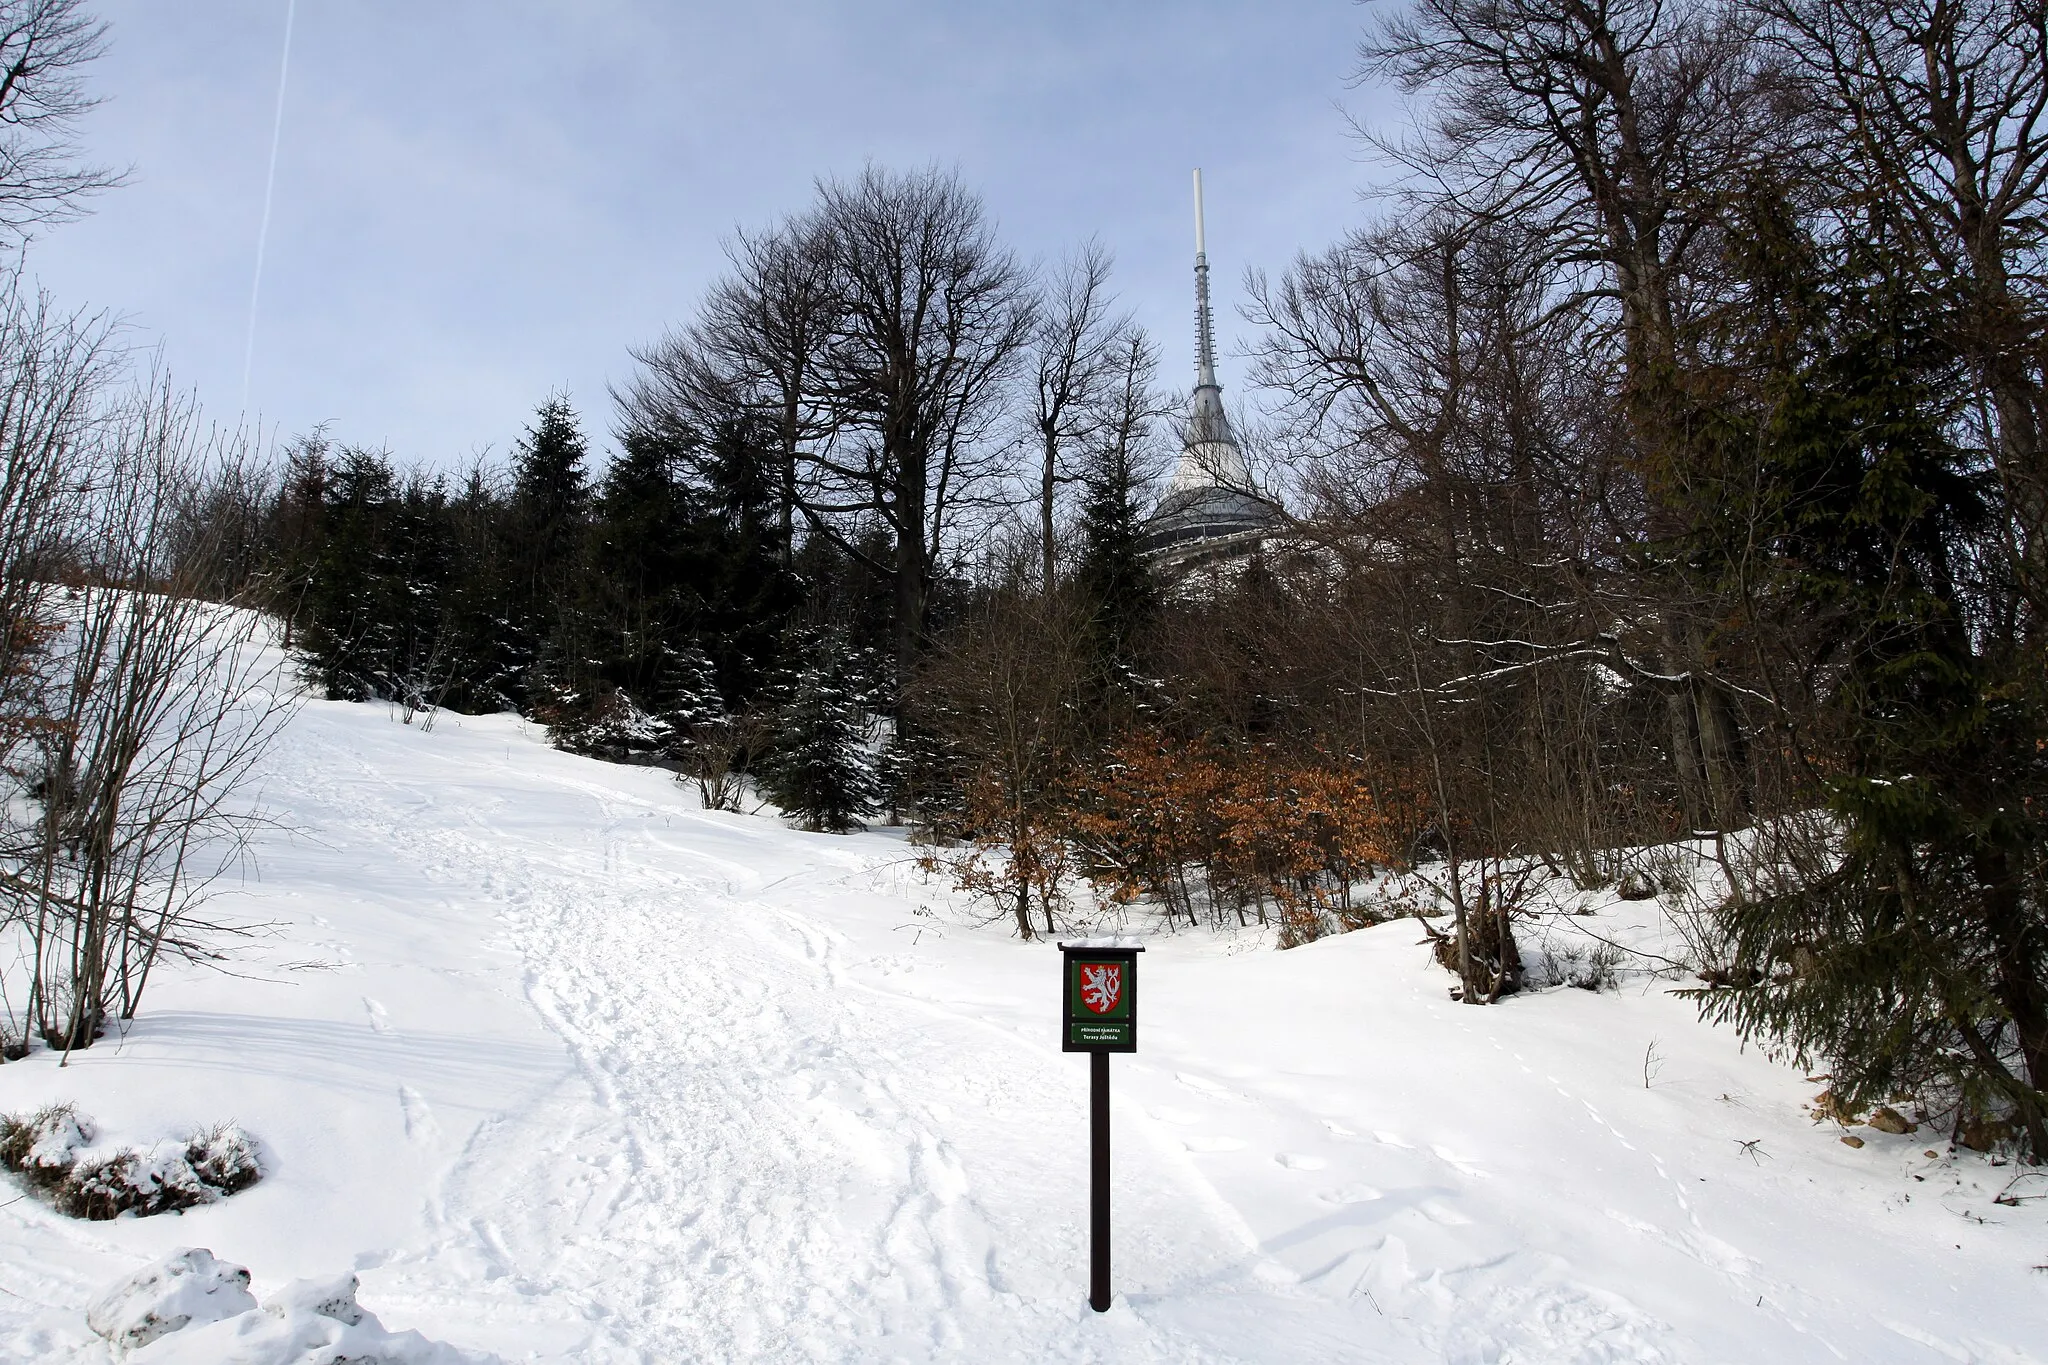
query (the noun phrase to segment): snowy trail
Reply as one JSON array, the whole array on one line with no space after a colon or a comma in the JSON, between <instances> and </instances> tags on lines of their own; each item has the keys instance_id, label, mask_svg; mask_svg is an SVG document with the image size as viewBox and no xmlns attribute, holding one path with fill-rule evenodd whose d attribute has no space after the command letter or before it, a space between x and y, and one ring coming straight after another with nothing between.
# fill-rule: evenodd
<instances>
[{"instance_id":1,"label":"snowy trail","mask_svg":"<svg viewBox=\"0 0 2048 1365\"><path fill-rule=\"evenodd\" d=\"M588 831L586 842L507 843L506 807L479 793L457 823L418 818L411 793L394 786L389 809L362 806L382 775L364 767L334 798L364 824L397 831L410 856L450 880L484 887L504 905L530 1001L571 1050L585 1091L488 1124L447 1176L439 1201L445 1236L413 1256L412 1297L473 1304L480 1293L544 1334L569 1305L588 1330L557 1348L583 1360L954 1359L993 1347L998 1358L1091 1357L1093 1340L1122 1359L1230 1360L1172 1332L1122 1333L1083 1320L1075 1289L1084 1260L1073 1156L1083 1150L1071 1066L1003 1029L849 980L846 937L803 902L841 906L874 880L862 858L815 840L816 861L786 871L792 839L686 810L684 795L651 803L575 780L559 781L550 829ZM1073 1215L1042 1227L1047 1200L1065 1198ZM1217 1231L1212 1259L1240 1249L1230 1230ZM427 1290L437 1265L465 1271ZM1185 1191L1150 1190L1162 1204L1184 1202Z\"/></svg>"},{"instance_id":2,"label":"snowy trail","mask_svg":"<svg viewBox=\"0 0 2048 1365\"><path fill-rule=\"evenodd\" d=\"M78 1311L104 1281L174 1246L202 1245L252 1266L261 1284L352 1267L383 1320L512 1360L555 1362L893 1361L1444 1362L1448 1365L1883 1360L2039 1365L2048 1326L2045 1205L1992 1206L2012 1172L1921 1156L1927 1137L1877 1135L1853 1153L1805 1115L1812 1084L1735 1045L1653 985L1620 995L1549 991L1480 1011L1450 1004L1408 925L1394 924L1279 955L1250 938L1156 937L1146 958L1142 1051L1114 1061L1117 1307L1100 1317L1085 1307L1086 1062L1055 1050L1053 951L975 924L907 870L900 842L797 834L770 820L705 812L666 775L566 757L509 718L449 719L425 735L370 707L310 704L279 747L271 797L291 830L265 842L246 908L281 925L238 976L175 974L130 1032L56 1070L47 1055L0 1068L0 1111L71 1097L122 1137L142 1138L232 1116L266 1140L271 1171L255 1190L179 1217L81 1226L0 1194L0 1360L101 1362Z\"/></svg>"}]
</instances>

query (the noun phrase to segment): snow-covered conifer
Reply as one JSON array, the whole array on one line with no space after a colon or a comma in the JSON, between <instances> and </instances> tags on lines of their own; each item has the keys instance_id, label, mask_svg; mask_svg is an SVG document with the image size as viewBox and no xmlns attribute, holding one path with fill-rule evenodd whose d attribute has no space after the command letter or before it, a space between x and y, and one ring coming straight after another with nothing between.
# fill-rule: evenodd
<instances>
[{"instance_id":1,"label":"snow-covered conifer","mask_svg":"<svg viewBox=\"0 0 2048 1365\"><path fill-rule=\"evenodd\" d=\"M785 696L776 713L771 749L758 774L763 788L790 819L809 830L842 833L860 827L863 818L874 810L882 792L858 662L840 638L821 634L802 651L805 660L785 686Z\"/></svg>"}]
</instances>

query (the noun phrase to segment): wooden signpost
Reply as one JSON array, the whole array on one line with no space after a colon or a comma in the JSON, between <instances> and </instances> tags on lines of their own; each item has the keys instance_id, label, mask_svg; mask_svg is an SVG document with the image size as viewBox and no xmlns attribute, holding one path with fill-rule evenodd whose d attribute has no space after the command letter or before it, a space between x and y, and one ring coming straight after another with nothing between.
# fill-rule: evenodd
<instances>
[{"instance_id":1,"label":"wooden signpost","mask_svg":"<svg viewBox=\"0 0 2048 1365\"><path fill-rule=\"evenodd\" d=\"M1099 1313L1110 1308L1110 1153L1108 1059L1110 1052L1136 1052L1137 1006L1136 959L1144 946L1133 938L1098 938L1059 943L1062 956L1061 1002L1064 1051L1091 1054L1091 1251L1090 1306Z\"/></svg>"}]
</instances>

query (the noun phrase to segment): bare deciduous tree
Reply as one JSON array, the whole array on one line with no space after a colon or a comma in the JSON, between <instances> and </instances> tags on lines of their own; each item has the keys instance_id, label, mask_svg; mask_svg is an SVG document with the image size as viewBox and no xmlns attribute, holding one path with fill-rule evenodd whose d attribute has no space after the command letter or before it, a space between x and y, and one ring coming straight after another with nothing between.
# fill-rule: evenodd
<instances>
[{"instance_id":1,"label":"bare deciduous tree","mask_svg":"<svg viewBox=\"0 0 2048 1365\"><path fill-rule=\"evenodd\" d=\"M0 0L0 237L22 240L38 225L80 215L86 196L121 183L122 174L106 167L81 164L73 135L79 119L99 102L86 91L79 72L106 50L106 25L87 12L83 0Z\"/></svg>"},{"instance_id":2,"label":"bare deciduous tree","mask_svg":"<svg viewBox=\"0 0 2048 1365\"><path fill-rule=\"evenodd\" d=\"M738 233L726 247L731 271L712 286L694 322L633 353L642 371L615 395L624 429L660 438L684 452L704 446L702 435L743 414L773 436L772 460L777 498L777 552L785 568L792 560L805 453L831 438L836 423L826 403L818 366L838 314L831 254L814 217L799 216L758 234Z\"/></svg>"},{"instance_id":3,"label":"bare deciduous tree","mask_svg":"<svg viewBox=\"0 0 2048 1365\"><path fill-rule=\"evenodd\" d=\"M234 864L253 815L242 790L297 694L282 654L271 650L267 618L208 598L236 530L231 517L196 530L186 514L197 494L241 479L249 456L238 440L202 435L195 410L158 378L127 399L92 404L99 375L87 366L54 393L60 405L91 404L91 420L77 423L49 452L70 499L42 516L64 532L62 552L20 565L28 586L13 632L23 641L10 698L4 773L17 792L0 823L0 928L21 936L28 973L21 1023L65 1051L90 1045L110 1016L132 1017L155 965L165 957L208 957L229 927L202 918L210 887Z\"/></svg>"},{"instance_id":4,"label":"bare deciduous tree","mask_svg":"<svg viewBox=\"0 0 2048 1365\"><path fill-rule=\"evenodd\" d=\"M1774 158L1780 166L1800 150L1803 125L1786 122L1778 87L1752 39L1755 20L1720 0L1583 0L1557 7L1528 0L1424 0L1381 25L1363 49L1362 73L1390 76L1411 92L1430 91L1432 113L1410 141L1379 144L1415 172L1420 191L1463 222L1506 223L1546 243L1552 259L1592 267L1582 286L1588 300L1608 305L1605 323L1625 379L1620 398L1628 424L1628 467L1645 488L1646 537L1667 544L1688 530L1690 509L1709 496L1711 459L1699 448L1696 333L1725 283L1718 266L1723 194ZM1699 588L1671 566L1657 607L1670 732L1669 748L1689 820L1697 828L1732 828L1747 822L1737 695L1715 681L1710 637L1716 604L1698 602Z\"/></svg>"},{"instance_id":5,"label":"bare deciduous tree","mask_svg":"<svg viewBox=\"0 0 2048 1365\"><path fill-rule=\"evenodd\" d=\"M1838 155L1818 163L1831 177L1853 233L1878 204L1904 229L1937 291L1953 298L1947 322L1959 351L1970 359L1982 394L1980 439L1994 457L2016 517L2023 581L2038 613L2048 609L2048 356L2048 284L2042 254L2048 228L2048 6L2033 0L1757 0L1775 46Z\"/></svg>"},{"instance_id":6,"label":"bare deciduous tree","mask_svg":"<svg viewBox=\"0 0 2048 1365\"><path fill-rule=\"evenodd\" d=\"M1047 283L1030 338L1031 424L1039 457L1037 497L1042 590L1050 594L1057 584L1058 489L1081 476L1072 468L1078 453L1101 444L1099 437L1122 366L1128 379L1128 340L1133 325L1128 315L1112 315L1113 300L1107 289L1112 257L1092 238L1059 265Z\"/></svg>"},{"instance_id":7,"label":"bare deciduous tree","mask_svg":"<svg viewBox=\"0 0 2048 1365\"><path fill-rule=\"evenodd\" d=\"M994 562L999 576L967 618L947 634L920 671L911 696L917 723L945 743L958 766L965 800L943 835L963 841L956 851L931 855L928 864L951 871L959 884L1011 915L1020 938L1034 938L1033 910L1039 911L1044 934L1053 934L1070 868L1063 790L1083 738L1082 721L1092 666L1085 645L1087 622L1068 593L1035 591L1025 547L1016 545Z\"/></svg>"},{"instance_id":8,"label":"bare deciduous tree","mask_svg":"<svg viewBox=\"0 0 2048 1365\"><path fill-rule=\"evenodd\" d=\"M1028 277L1011 252L999 244L980 200L954 176L933 170L900 175L872 166L852 180L821 185L818 225L831 250L841 318L824 357L824 388L841 429L831 446L814 454L804 510L814 526L893 583L896 667L906 680L921 647L934 566L963 504L994 462L988 439L1003 417L1000 401L1028 337L1032 314ZM887 527L894 562L879 563L835 518Z\"/></svg>"},{"instance_id":9,"label":"bare deciduous tree","mask_svg":"<svg viewBox=\"0 0 2048 1365\"><path fill-rule=\"evenodd\" d=\"M618 395L624 428L667 436L680 450L704 452L720 427L742 418L762 420L772 433L786 538L795 520L892 585L896 667L906 681L921 645L934 572L962 513L997 468L1006 393L1029 336L1033 314L1029 275L998 239L979 199L954 176L932 169L902 175L872 166L850 180L823 180L814 208L759 236L742 236L730 252L734 268L713 290L700 321L639 354L644 371Z\"/></svg>"}]
</instances>

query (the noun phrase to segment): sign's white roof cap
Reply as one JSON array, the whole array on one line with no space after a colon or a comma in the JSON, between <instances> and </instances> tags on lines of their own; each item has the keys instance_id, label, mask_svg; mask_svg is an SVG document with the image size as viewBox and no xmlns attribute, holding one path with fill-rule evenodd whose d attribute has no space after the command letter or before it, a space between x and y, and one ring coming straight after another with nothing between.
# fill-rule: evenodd
<instances>
[{"instance_id":1,"label":"sign's white roof cap","mask_svg":"<svg viewBox=\"0 0 2048 1365\"><path fill-rule=\"evenodd\" d=\"M1141 938L1131 935L1118 935L1059 941L1058 946L1063 950L1073 950L1092 951L1112 949L1144 951L1146 946Z\"/></svg>"}]
</instances>

